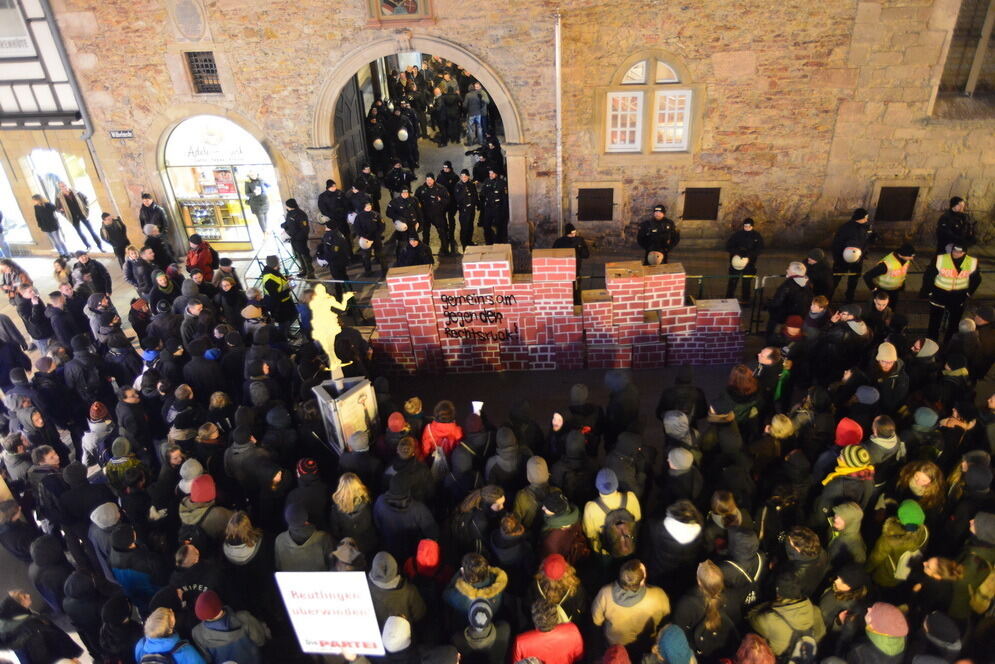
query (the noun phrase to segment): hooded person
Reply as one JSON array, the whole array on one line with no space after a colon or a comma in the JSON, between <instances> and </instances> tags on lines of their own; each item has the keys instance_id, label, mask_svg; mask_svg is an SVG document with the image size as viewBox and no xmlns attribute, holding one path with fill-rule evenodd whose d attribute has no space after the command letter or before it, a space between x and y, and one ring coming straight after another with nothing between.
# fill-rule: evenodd
<instances>
[{"instance_id":1,"label":"hooded person","mask_svg":"<svg viewBox=\"0 0 995 664\"><path fill-rule=\"evenodd\" d=\"M105 502L94 509L90 515L90 524L88 534L88 538L101 569L108 580L113 582L115 580L109 561L112 545L112 534L121 518L121 511L114 502Z\"/></svg>"},{"instance_id":2,"label":"hooded person","mask_svg":"<svg viewBox=\"0 0 995 664\"><path fill-rule=\"evenodd\" d=\"M698 501L704 488L704 479L701 472L695 465L695 456L689 449L682 447L673 447L667 453L666 461L667 465L665 477L658 480L662 482L662 504L671 504L679 500Z\"/></svg>"},{"instance_id":3,"label":"hooded person","mask_svg":"<svg viewBox=\"0 0 995 664\"><path fill-rule=\"evenodd\" d=\"M435 495L436 486L431 467L417 458L418 444L412 437L406 437L399 442L395 450L395 457L384 472L384 484L389 483L390 477L396 474L403 474L408 476L412 499L430 505ZM452 472L453 464L449 464Z\"/></svg>"},{"instance_id":4,"label":"hooded person","mask_svg":"<svg viewBox=\"0 0 995 664\"><path fill-rule=\"evenodd\" d=\"M635 493L631 491L620 491L618 479L614 471L608 468L601 468L594 480L599 495L585 505L583 516L583 529L592 551L600 555L611 555L606 546L609 536L606 532L606 520L609 514L622 509L631 515L634 531L642 517L639 501Z\"/></svg>"},{"instance_id":5,"label":"hooded person","mask_svg":"<svg viewBox=\"0 0 995 664\"><path fill-rule=\"evenodd\" d=\"M590 402L589 390L586 384L578 383L572 386L570 390L568 411L574 426L579 430L584 432L587 453L592 456L596 456L600 448L602 438L605 427L605 411L601 406Z\"/></svg>"},{"instance_id":6,"label":"hooded person","mask_svg":"<svg viewBox=\"0 0 995 664\"><path fill-rule=\"evenodd\" d=\"M642 437L638 434L626 431L619 434L616 441L616 445L606 457L603 463L604 467L610 469L615 473L621 491L630 491L637 495L645 495L646 474L644 467L648 465L642 451L643 443Z\"/></svg>"},{"instance_id":7,"label":"hooded person","mask_svg":"<svg viewBox=\"0 0 995 664\"><path fill-rule=\"evenodd\" d=\"M829 520L830 528L830 538L826 548L830 565L833 569L838 570L851 563L864 564L867 558L866 546L860 533L863 511L857 503L851 501L839 504L833 507Z\"/></svg>"},{"instance_id":8,"label":"hooded person","mask_svg":"<svg viewBox=\"0 0 995 664\"><path fill-rule=\"evenodd\" d=\"M417 664L421 661L421 657L417 649L412 647L412 625L406 617L391 614L384 622L381 635L382 642L384 646L385 654L382 661L386 664Z\"/></svg>"},{"instance_id":9,"label":"hooded person","mask_svg":"<svg viewBox=\"0 0 995 664\"><path fill-rule=\"evenodd\" d=\"M192 639L198 650L208 656L211 662L224 662L233 661L242 664L262 664L265 660L260 650L271 637L269 628L247 611L235 611L224 603L215 591L207 590L200 594L195 603L195 616L202 622L192 629Z\"/></svg>"},{"instance_id":10,"label":"hooded person","mask_svg":"<svg viewBox=\"0 0 995 664\"><path fill-rule=\"evenodd\" d=\"M92 654L101 652L100 646L101 610L106 598L99 592L96 581L92 575L85 571L78 571L73 572L66 580L64 590L63 610L69 618L87 649Z\"/></svg>"},{"instance_id":11,"label":"hooded person","mask_svg":"<svg viewBox=\"0 0 995 664\"><path fill-rule=\"evenodd\" d=\"M402 576L395 558L385 551L380 551L374 556L367 576L374 609L379 625L383 626L389 617L401 615L405 616L415 625L419 624L427 613L427 607L417 587Z\"/></svg>"},{"instance_id":12,"label":"hooded person","mask_svg":"<svg viewBox=\"0 0 995 664\"><path fill-rule=\"evenodd\" d=\"M702 389L694 385L694 368L689 365L681 365L676 372L674 385L665 387L662 392L656 408L657 419L664 420L664 415L669 411L678 410L685 414L689 423L694 423L708 414L708 402Z\"/></svg>"},{"instance_id":13,"label":"hooded person","mask_svg":"<svg viewBox=\"0 0 995 664\"><path fill-rule=\"evenodd\" d=\"M575 505L581 505L597 496L594 479L597 471L596 462L587 453L588 443L585 436L580 430L574 429L567 433L563 456L553 464L550 473L550 480L553 485L561 490L570 502Z\"/></svg>"},{"instance_id":14,"label":"hooded person","mask_svg":"<svg viewBox=\"0 0 995 664\"><path fill-rule=\"evenodd\" d=\"M643 547L642 558L646 563L650 581L663 586L668 593L676 597L682 595L693 581L694 571L704 554L703 517L696 507L688 500L680 500L667 507L664 517L649 520L642 538Z\"/></svg>"},{"instance_id":15,"label":"hooded person","mask_svg":"<svg viewBox=\"0 0 995 664\"><path fill-rule=\"evenodd\" d=\"M758 602L766 570L766 557L760 550L759 538L753 529L736 526L728 529L728 551L725 559L717 563L723 575L725 590L725 610L735 624L739 624L742 614L750 610Z\"/></svg>"},{"instance_id":16,"label":"hooded person","mask_svg":"<svg viewBox=\"0 0 995 664\"><path fill-rule=\"evenodd\" d=\"M419 542L415 555L407 559L403 566L404 575L416 588L428 606L437 606L441 600L442 592L454 574L452 566L444 562L441 549L437 541L430 539L424 539Z\"/></svg>"},{"instance_id":17,"label":"hooded person","mask_svg":"<svg viewBox=\"0 0 995 664\"><path fill-rule=\"evenodd\" d=\"M896 606L883 602L876 602L870 606L864 616L865 630L865 641L856 645L847 658L848 664L898 664L904 661L906 642L909 632L908 623L903 613Z\"/></svg>"},{"instance_id":18,"label":"hooded person","mask_svg":"<svg viewBox=\"0 0 995 664\"><path fill-rule=\"evenodd\" d=\"M122 436L118 436L113 441L111 447L111 457L104 466L104 473L108 483L117 495L121 495L125 489L125 475L129 469L136 468L142 471L146 477L151 477L151 471L134 455L131 443L128 439Z\"/></svg>"},{"instance_id":19,"label":"hooded person","mask_svg":"<svg viewBox=\"0 0 995 664\"><path fill-rule=\"evenodd\" d=\"M381 537L383 548L397 559L405 560L415 552L419 541L423 539L439 539L439 528L430 511L426 505L412 498L411 493L410 476L406 474L395 474L389 481L389 487L386 492L377 497L373 507L373 520L377 531Z\"/></svg>"},{"instance_id":20,"label":"hooded person","mask_svg":"<svg viewBox=\"0 0 995 664\"><path fill-rule=\"evenodd\" d=\"M106 600L98 614L101 623L99 631L99 646L105 661L122 662L130 661L133 656L135 644L143 637L143 625L136 617L135 608L123 594L117 594Z\"/></svg>"},{"instance_id":21,"label":"hooded person","mask_svg":"<svg viewBox=\"0 0 995 664\"><path fill-rule=\"evenodd\" d=\"M434 417L422 430L419 458L423 460L430 458L436 448L440 448L448 459L454 447L463 439L463 430L455 421L456 414L455 407L451 401L444 400L437 403L433 413Z\"/></svg>"},{"instance_id":22,"label":"hooded person","mask_svg":"<svg viewBox=\"0 0 995 664\"><path fill-rule=\"evenodd\" d=\"M0 604L0 647L29 655L32 662L47 662L76 661L84 652L69 635L44 616L34 613L13 596L6 596Z\"/></svg>"},{"instance_id":23,"label":"hooded person","mask_svg":"<svg viewBox=\"0 0 995 664\"><path fill-rule=\"evenodd\" d=\"M809 636L817 642L825 635L825 626L818 608L814 606L797 581L789 576L780 576L777 581L775 601L757 606L747 617L748 623L753 630L768 641L773 652L779 657L790 654L789 648L796 642L799 636Z\"/></svg>"},{"instance_id":24,"label":"hooded person","mask_svg":"<svg viewBox=\"0 0 995 664\"><path fill-rule=\"evenodd\" d=\"M609 391L609 398L605 413L605 440L607 449L614 447L618 435L634 426L638 426L640 398L638 388L633 384L630 373L626 370L612 369L605 373L604 382Z\"/></svg>"},{"instance_id":25,"label":"hooded person","mask_svg":"<svg viewBox=\"0 0 995 664\"><path fill-rule=\"evenodd\" d=\"M457 648L466 664L506 664L509 645L511 637L509 624L504 621L494 621L494 613L489 603L483 600L476 600L470 604L467 613L467 626L456 632L452 638L452 644Z\"/></svg>"},{"instance_id":26,"label":"hooded person","mask_svg":"<svg viewBox=\"0 0 995 664\"><path fill-rule=\"evenodd\" d=\"M283 514L289 529L277 536L274 546L275 567L277 571L326 571L329 566L328 558L334 547L333 541L327 532L319 530L309 522L306 508L302 503L288 501Z\"/></svg>"},{"instance_id":27,"label":"hooded person","mask_svg":"<svg viewBox=\"0 0 995 664\"><path fill-rule=\"evenodd\" d=\"M496 434L496 454L487 460L484 469L484 479L486 483L499 485L507 495L513 495L524 486L523 477L523 471L528 455L526 448L521 447L514 431L508 427L500 427Z\"/></svg>"},{"instance_id":28,"label":"hooded person","mask_svg":"<svg viewBox=\"0 0 995 664\"><path fill-rule=\"evenodd\" d=\"M66 581L73 570L66 558L62 544L58 538L53 535L43 535L34 541L30 547L32 561L28 568L28 576L38 592L55 614L63 613L64 588Z\"/></svg>"}]
</instances>

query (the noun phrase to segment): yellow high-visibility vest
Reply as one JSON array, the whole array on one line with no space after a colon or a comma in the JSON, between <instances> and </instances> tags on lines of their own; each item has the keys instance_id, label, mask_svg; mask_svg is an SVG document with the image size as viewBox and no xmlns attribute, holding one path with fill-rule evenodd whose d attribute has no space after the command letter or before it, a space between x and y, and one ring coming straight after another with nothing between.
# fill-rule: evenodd
<instances>
[{"instance_id":1,"label":"yellow high-visibility vest","mask_svg":"<svg viewBox=\"0 0 995 664\"><path fill-rule=\"evenodd\" d=\"M873 280L877 287L886 290L897 290L903 286L911 261L907 261L903 263L899 260L895 253L890 253L880 261L886 265L886 273L878 276Z\"/></svg>"},{"instance_id":2,"label":"yellow high-visibility vest","mask_svg":"<svg viewBox=\"0 0 995 664\"><path fill-rule=\"evenodd\" d=\"M285 302L291 300L291 294L289 288L289 281L281 276L268 272L264 272L261 279L264 289L268 281L274 282L278 288L278 296L281 302Z\"/></svg>"},{"instance_id":3,"label":"yellow high-visibility vest","mask_svg":"<svg viewBox=\"0 0 995 664\"><path fill-rule=\"evenodd\" d=\"M977 268L977 260L973 257L965 256L959 270L955 267L953 259L950 254L942 254L936 258L937 276L934 281L934 285L941 290L949 291L966 290L969 284L970 277Z\"/></svg>"}]
</instances>

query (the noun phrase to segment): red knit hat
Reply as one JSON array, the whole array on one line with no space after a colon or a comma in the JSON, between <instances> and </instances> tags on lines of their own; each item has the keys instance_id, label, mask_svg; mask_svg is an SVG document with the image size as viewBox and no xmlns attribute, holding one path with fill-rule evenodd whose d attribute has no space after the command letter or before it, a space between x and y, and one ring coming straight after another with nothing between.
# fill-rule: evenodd
<instances>
[{"instance_id":1,"label":"red knit hat","mask_svg":"<svg viewBox=\"0 0 995 664\"><path fill-rule=\"evenodd\" d=\"M566 573L568 564L563 556L559 554L551 554L545 558L542 564L543 573L552 580L560 580Z\"/></svg>"},{"instance_id":2,"label":"red knit hat","mask_svg":"<svg viewBox=\"0 0 995 664\"><path fill-rule=\"evenodd\" d=\"M311 458L301 458L297 465L297 471L298 477L306 475L317 474L318 470L318 465L317 461Z\"/></svg>"},{"instance_id":3,"label":"red knit hat","mask_svg":"<svg viewBox=\"0 0 995 664\"><path fill-rule=\"evenodd\" d=\"M199 595L195 603L195 613L197 618L202 621L210 620L218 616L224 608L220 598L216 592L212 590L206 590Z\"/></svg>"},{"instance_id":4,"label":"red knit hat","mask_svg":"<svg viewBox=\"0 0 995 664\"><path fill-rule=\"evenodd\" d=\"M387 423L389 431L397 433L403 431L406 424L406 421L402 413L398 412L394 412L389 415Z\"/></svg>"},{"instance_id":5,"label":"red knit hat","mask_svg":"<svg viewBox=\"0 0 995 664\"><path fill-rule=\"evenodd\" d=\"M440 559L440 548L437 541L430 539L421 539L418 544L416 554L416 561L419 568L424 569L432 569L439 565Z\"/></svg>"},{"instance_id":6,"label":"red knit hat","mask_svg":"<svg viewBox=\"0 0 995 664\"><path fill-rule=\"evenodd\" d=\"M94 422L99 422L107 419L109 415L107 407L101 401L95 401L91 406L89 410L89 419Z\"/></svg>"},{"instance_id":7,"label":"red knit hat","mask_svg":"<svg viewBox=\"0 0 995 664\"><path fill-rule=\"evenodd\" d=\"M860 444L863 438L863 430L860 424L853 420L845 417L837 425L835 435L835 444L840 447Z\"/></svg>"},{"instance_id":8,"label":"red knit hat","mask_svg":"<svg viewBox=\"0 0 995 664\"><path fill-rule=\"evenodd\" d=\"M212 476L205 474L199 476L193 480L191 484L190 497L191 501L197 503L203 503L215 500L216 496L216 487Z\"/></svg>"}]
</instances>

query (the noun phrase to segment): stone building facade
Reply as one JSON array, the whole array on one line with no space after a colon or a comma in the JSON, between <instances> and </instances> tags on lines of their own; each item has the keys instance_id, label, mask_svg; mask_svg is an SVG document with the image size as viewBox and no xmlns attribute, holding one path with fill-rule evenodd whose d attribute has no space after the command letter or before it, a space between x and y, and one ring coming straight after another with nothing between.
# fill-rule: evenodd
<instances>
[{"instance_id":1,"label":"stone building facade","mask_svg":"<svg viewBox=\"0 0 995 664\"><path fill-rule=\"evenodd\" d=\"M649 0L609 3L586 0L511 0L499 4L432 0L430 18L394 24L372 20L370 0L52 0L59 26L94 125L94 145L103 173L103 192L136 232L140 192L149 191L166 201L162 151L171 128L197 114L223 115L257 137L272 158L284 196L295 196L310 212L326 178L338 173L333 115L340 88L366 61L412 49L452 59L480 78L498 103L505 126L512 208L512 240L520 248L531 238L544 247L557 232L559 209L587 235L611 243L633 243L636 223L659 201L681 225L686 243L713 247L746 215L758 220L758 229L784 243L818 243L857 206L875 210L882 187L919 187L910 220L878 224L893 235L925 239L950 196L964 195L979 222L991 222L995 203L995 113L969 119L949 119L937 112L937 91L962 0L780 0L710 0L706 3ZM606 150L607 95L626 88L623 78L639 62L667 64L682 90L692 92L686 150L658 152L651 147L655 109L644 107L643 148L627 153ZM194 94L184 55L187 51L214 52L222 93ZM720 189L716 219L682 220L688 188ZM610 189L612 212L603 219L575 221L580 189ZM557 128L556 14L561 22L562 127ZM6 132L0 143L30 145L32 132ZM133 139L111 139L110 130L132 129ZM557 171L557 136L562 139L562 181ZM649 105L658 86L646 81L644 101Z\"/></svg>"}]
</instances>

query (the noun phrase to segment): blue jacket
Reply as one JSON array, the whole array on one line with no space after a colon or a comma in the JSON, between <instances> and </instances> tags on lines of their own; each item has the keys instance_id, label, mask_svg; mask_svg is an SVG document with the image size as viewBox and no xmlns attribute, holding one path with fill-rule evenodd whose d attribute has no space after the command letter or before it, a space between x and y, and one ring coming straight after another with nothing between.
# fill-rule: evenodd
<instances>
[{"instance_id":1,"label":"blue jacket","mask_svg":"<svg viewBox=\"0 0 995 664\"><path fill-rule=\"evenodd\" d=\"M142 637L135 646L135 661L139 663L144 655L152 653L169 653L180 640L179 635L175 633L167 637L157 638ZM186 642L171 654L177 664L208 664L192 644Z\"/></svg>"},{"instance_id":2,"label":"blue jacket","mask_svg":"<svg viewBox=\"0 0 995 664\"><path fill-rule=\"evenodd\" d=\"M218 620L203 621L192 630L192 638L197 647L209 657L212 662L238 662L238 664L262 664L264 660L259 650L260 646L264 645L268 637L268 628L244 610L234 613L230 607L224 606L225 614Z\"/></svg>"}]
</instances>

